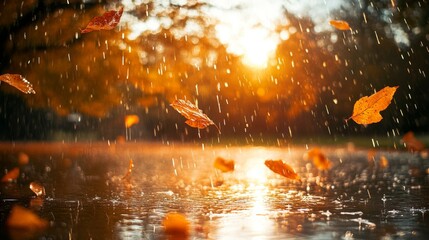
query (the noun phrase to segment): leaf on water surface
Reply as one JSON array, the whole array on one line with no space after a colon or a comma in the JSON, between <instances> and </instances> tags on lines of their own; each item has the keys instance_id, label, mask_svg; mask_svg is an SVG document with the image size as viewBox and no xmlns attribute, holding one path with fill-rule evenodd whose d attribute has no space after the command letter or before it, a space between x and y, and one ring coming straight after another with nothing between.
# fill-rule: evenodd
<instances>
[{"instance_id":1,"label":"leaf on water surface","mask_svg":"<svg viewBox=\"0 0 429 240\"><path fill-rule=\"evenodd\" d=\"M36 93L33 88L32 84L22 76L18 74L2 74L4 75L0 75L0 81L3 81L7 83L21 91L27 94L34 94Z\"/></svg>"},{"instance_id":2,"label":"leaf on water surface","mask_svg":"<svg viewBox=\"0 0 429 240\"><path fill-rule=\"evenodd\" d=\"M228 160L221 157L217 157L214 162L214 166L217 170L218 169L223 172L229 172L234 171L235 165L235 164L234 160Z\"/></svg>"},{"instance_id":3,"label":"leaf on water surface","mask_svg":"<svg viewBox=\"0 0 429 240\"><path fill-rule=\"evenodd\" d=\"M172 235L178 236L182 236L184 237L189 235L190 231L190 224L189 222L184 215L179 213L173 212L171 212L166 215L162 223L163 227L164 227L165 233Z\"/></svg>"},{"instance_id":4,"label":"leaf on water surface","mask_svg":"<svg viewBox=\"0 0 429 240\"><path fill-rule=\"evenodd\" d=\"M218 130L220 134L220 130L214 122L205 114L202 111L189 101L187 100L177 99L179 100L176 100L172 103L169 105L171 106L182 115L187 119L185 123L192 127L200 129L203 129L211 125L214 125Z\"/></svg>"},{"instance_id":5,"label":"leaf on water surface","mask_svg":"<svg viewBox=\"0 0 429 240\"><path fill-rule=\"evenodd\" d=\"M320 170L326 170L330 168L331 167L331 163L329 159L325 156L319 148L315 148L311 150L307 153L307 154L310 159L312 159L314 165Z\"/></svg>"},{"instance_id":6,"label":"leaf on water surface","mask_svg":"<svg viewBox=\"0 0 429 240\"><path fill-rule=\"evenodd\" d=\"M302 182L301 181L300 176L296 173L292 167L285 163L281 160L266 160L265 163L266 166L272 171L287 178L288 178Z\"/></svg>"},{"instance_id":7,"label":"leaf on water surface","mask_svg":"<svg viewBox=\"0 0 429 240\"><path fill-rule=\"evenodd\" d=\"M29 188L37 195L35 196L41 197L45 196L45 188L40 184L36 182L31 182L29 186Z\"/></svg>"},{"instance_id":8,"label":"leaf on water surface","mask_svg":"<svg viewBox=\"0 0 429 240\"><path fill-rule=\"evenodd\" d=\"M423 143L415 137L414 133L412 131L408 131L402 138L402 140L408 150L413 152L414 151L422 151L425 147Z\"/></svg>"},{"instance_id":9,"label":"leaf on water surface","mask_svg":"<svg viewBox=\"0 0 429 240\"><path fill-rule=\"evenodd\" d=\"M361 98L355 103L352 116L345 120L347 121L353 119L356 123L361 124L368 124L380 122L383 118L379 112L386 109L390 104L394 94L398 86L392 87L387 86L381 90L375 93L370 96L365 96Z\"/></svg>"},{"instance_id":10,"label":"leaf on water surface","mask_svg":"<svg viewBox=\"0 0 429 240\"><path fill-rule=\"evenodd\" d=\"M136 124L139 123L139 117L136 115L126 115L125 118L125 127L127 128L131 127L131 126Z\"/></svg>"},{"instance_id":11,"label":"leaf on water surface","mask_svg":"<svg viewBox=\"0 0 429 240\"><path fill-rule=\"evenodd\" d=\"M7 227L9 228L18 229L24 231L28 231L33 232L35 233L44 229L48 226L48 222L38 216L30 210L27 209L18 205L16 205L12 207L10 214L6 222Z\"/></svg>"},{"instance_id":12,"label":"leaf on water surface","mask_svg":"<svg viewBox=\"0 0 429 240\"><path fill-rule=\"evenodd\" d=\"M340 20L330 20L329 22L331 26L332 26L339 30L349 30L351 29L349 25L346 21Z\"/></svg>"},{"instance_id":13,"label":"leaf on water surface","mask_svg":"<svg viewBox=\"0 0 429 240\"><path fill-rule=\"evenodd\" d=\"M115 28L118 24L121 18L123 11L123 7L122 7L117 11L113 10L105 12L102 16L98 16L93 18L88 24L85 29L81 29L81 33L86 33L99 30L110 30Z\"/></svg>"},{"instance_id":14,"label":"leaf on water surface","mask_svg":"<svg viewBox=\"0 0 429 240\"><path fill-rule=\"evenodd\" d=\"M18 178L20 173L20 171L18 167L13 168L12 170L8 171L8 173L2 177L1 182L10 182Z\"/></svg>"},{"instance_id":15,"label":"leaf on water surface","mask_svg":"<svg viewBox=\"0 0 429 240\"><path fill-rule=\"evenodd\" d=\"M133 160L131 159L130 158L128 170L126 174L124 175L123 179L127 179L131 177L132 170L134 167Z\"/></svg>"}]
</instances>

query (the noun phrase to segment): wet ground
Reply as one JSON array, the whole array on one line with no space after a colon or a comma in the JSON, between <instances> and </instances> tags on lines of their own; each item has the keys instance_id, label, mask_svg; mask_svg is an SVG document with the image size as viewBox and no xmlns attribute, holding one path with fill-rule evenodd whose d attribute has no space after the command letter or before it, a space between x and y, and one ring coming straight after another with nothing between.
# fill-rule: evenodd
<instances>
[{"instance_id":1,"label":"wet ground","mask_svg":"<svg viewBox=\"0 0 429 240\"><path fill-rule=\"evenodd\" d=\"M199 145L136 143L111 144L105 142L67 144L61 143L8 143L0 144L0 168L2 176L5 170L18 166L17 159L20 152L29 156L29 163L20 166L21 173L16 182L0 183L0 209L1 239L11 238L10 231L5 225L11 207L16 204L29 208L48 221L50 226L38 237L42 239L168 239L161 222L168 212L179 212L184 214L191 224L191 239L429 239L429 161L424 154L395 151L346 148L321 148L332 163L332 167L326 171L319 170L304 157L308 149L301 147L218 147ZM302 178L302 182L287 179L270 171L263 163L268 159L281 159L293 167ZM216 157L235 160L236 167L233 173L222 173L212 166ZM46 196L40 199L28 188L29 182L37 181L45 187ZM131 158L134 164L130 178L124 179ZM380 164L382 156L388 161Z\"/></svg>"}]
</instances>

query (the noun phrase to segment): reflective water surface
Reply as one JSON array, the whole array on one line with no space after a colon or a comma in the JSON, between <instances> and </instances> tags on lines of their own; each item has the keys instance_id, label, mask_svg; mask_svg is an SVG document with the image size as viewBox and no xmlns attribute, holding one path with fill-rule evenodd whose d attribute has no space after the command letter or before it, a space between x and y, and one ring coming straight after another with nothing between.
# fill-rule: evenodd
<instances>
[{"instance_id":1,"label":"reflective water surface","mask_svg":"<svg viewBox=\"0 0 429 240\"><path fill-rule=\"evenodd\" d=\"M137 143L110 144L106 143L59 143L15 144L9 143L0 145L1 171L17 166L17 157L21 151L29 155L29 163L20 167L22 173L15 183L1 183L0 198L1 239L10 238L5 222L12 205L19 204L32 209L40 216L50 222L50 227L39 237L45 239L165 239L173 237L166 235L161 222L168 212L182 212L192 224L190 239L286 239L427 239L429 235L429 179L427 171L429 163L424 154L395 151L376 151L373 159L368 160L369 151L365 149L343 148L321 148L332 162L331 170L323 171L317 170L310 161L305 159L306 148L254 147L250 146L236 147L173 144ZM289 180L270 171L263 163L268 159L281 159L293 167L302 178L302 182ZM217 156L236 161L235 171L231 173L222 173L213 167L213 162ZM29 182L37 181L45 187L46 196L40 200L29 189ZM134 163L130 179L124 179L131 158ZM379 165L381 155L388 159L388 164Z\"/></svg>"}]
</instances>

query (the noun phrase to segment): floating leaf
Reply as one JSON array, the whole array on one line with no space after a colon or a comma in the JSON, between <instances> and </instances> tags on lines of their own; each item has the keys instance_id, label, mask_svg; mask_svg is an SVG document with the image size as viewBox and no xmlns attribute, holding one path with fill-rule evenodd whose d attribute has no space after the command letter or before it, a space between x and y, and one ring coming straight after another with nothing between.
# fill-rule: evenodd
<instances>
[{"instance_id":1,"label":"floating leaf","mask_svg":"<svg viewBox=\"0 0 429 240\"><path fill-rule=\"evenodd\" d=\"M360 99L355 103L352 116L345 120L347 121L353 119L356 123L361 124L368 124L380 122L384 118L380 114L380 112L386 109L390 104L394 94L398 86L393 87L386 87L370 96L365 96Z\"/></svg>"},{"instance_id":2,"label":"floating leaf","mask_svg":"<svg viewBox=\"0 0 429 240\"><path fill-rule=\"evenodd\" d=\"M214 167L218 169L223 172L229 172L234 171L235 165L235 164L234 160L227 160L223 158L219 157L215 158Z\"/></svg>"},{"instance_id":3,"label":"floating leaf","mask_svg":"<svg viewBox=\"0 0 429 240\"><path fill-rule=\"evenodd\" d=\"M136 115L126 115L125 118L125 127L128 128L135 124L139 123L139 117Z\"/></svg>"},{"instance_id":4,"label":"floating leaf","mask_svg":"<svg viewBox=\"0 0 429 240\"><path fill-rule=\"evenodd\" d=\"M88 24L85 29L81 30L81 33L86 33L98 30L110 30L115 28L118 24L121 18L123 11L123 7L122 7L117 11L113 10L105 12L102 16L98 16L93 18Z\"/></svg>"},{"instance_id":5,"label":"floating leaf","mask_svg":"<svg viewBox=\"0 0 429 240\"><path fill-rule=\"evenodd\" d=\"M40 184L36 182L31 182L29 186L29 188L37 195L35 196L41 197L45 196L45 188Z\"/></svg>"},{"instance_id":6,"label":"floating leaf","mask_svg":"<svg viewBox=\"0 0 429 240\"><path fill-rule=\"evenodd\" d=\"M265 164L269 169L275 173L279 174L287 178L289 178L295 180L301 181L299 175L297 175L297 174L292 167L285 163L281 160L267 160L266 159Z\"/></svg>"},{"instance_id":7,"label":"floating leaf","mask_svg":"<svg viewBox=\"0 0 429 240\"><path fill-rule=\"evenodd\" d=\"M402 140L409 151L422 151L425 147L423 143L415 137L414 133L412 131L408 131L402 138Z\"/></svg>"},{"instance_id":8,"label":"floating leaf","mask_svg":"<svg viewBox=\"0 0 429 240\"><path fill-rule=\"evenodd\" d=\"M35 214L32 211L18 205L16 205L11 208L10 214L7 220L6 224L9 228L18 229L24 231L36 232L40 231L44 229L48 226L48 222Z\"/></svg>"},{"instance_id":9,"label":"floating leaf","mask_svg":"<svg viewBox=\"0 0 429 240\"><path fill-rule=\"evenodd\" d=\"M331 163L329 159L324 155L320 149L316 148L314 148L307 153L309 158L312 159L313 163L318 169L322 170L326 170L330 168L331 167Z\"/></svg>"},{"instance_id":10,"label":"floating leaf","mask_svg":"<svg viewBox=\"0 0 429 240\"><path fill-rule=\"evenodd\" d=\"M183 100L179 99L170 104L174 109L184 116L187 120L185 123L192 127L198 128L199 129L203 129L209 126L210 125L214 125L218 130L220 134L220 132L219 128L214 123L211 119L193 104L189 101L187 100Z\"/></svg>"},{"instance_id":11,"label":"floating leaf","mask_svg":"<svg viewBox=\"0 0 429 240\"><path fill-rule=\"evenodd\" d=\"M35 94L35 92L31 83L28 81L22 76L18 74L2 74L4 75L0 75L0 81L3 81L7 83L21 91L27 94Z\"/></svg>"},{"instance_id":12,"label":"floating leaf","mask_svg":"<svg viewBox=\"0 0 429 240\"><path fill-rule=\"evenodd\" d=\"M133 161L131 158L129 162L129 167L127 172L123 178L123 179L127 179L131 177L132 170L134 167Z\"/></svg>"},{"instance_id":13,"label":"floating leaf","mask_svg":"<svg viewBox=\"0 0 429 240\"><path fill-rule=\"evenodd\" d=\"M329 21L330 25L331 25L337 29L342 30L349 30L351 29L349 25L346 21L338 20L331 20Z\"/></svg>"},{"instance_id":14,"label":"floating leaf","mask_svg":"<svg viewBox=\"0 0 429 240\"><path fill-rule=\"evenodd\" d=\"M13 168L12 170L8 171L8 173L2 177L1 182L10 182L18 178L20 173L20 171L18 167Z\"/></svg>"},{"instance_id":15,"label":"floating leaf","mask_svg":"<svg viewBox=\"0 0 429 240\"><path fill-rule=\"evenodd\" d=\"M174 212L167 214L162 223L164 227L166 233L171 235L180 236L184 237L189 235L190 229L190 224L189 222L183 214L182 214Z\"/></svg>"}]
</instances>

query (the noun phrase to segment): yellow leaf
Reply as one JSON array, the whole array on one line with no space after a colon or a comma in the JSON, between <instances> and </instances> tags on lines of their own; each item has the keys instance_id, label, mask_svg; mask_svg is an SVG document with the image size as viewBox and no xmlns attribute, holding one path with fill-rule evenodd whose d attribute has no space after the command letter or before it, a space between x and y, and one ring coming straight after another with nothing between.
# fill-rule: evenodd
<instances>
[{"instance_id":1,"label":"yellow leaf","mask_svg":"<svg viewBox=\"0 0 429 240\"><path fill-rule=\"evenodd\" d=\"M331 163L329 159L322 153L320 149L316 148L314 148L308 152L308 157L311 158L315 166L320 170L326 170L330 168L331 167Z\"/></svg>"},{"instance_id":2,"label":"yellow leaf","mask_svg":"<svg viewBox=\"0 0 429 240\"><path fill-rule=\"evenodd\" d=\"M128 128L135 124L137 124L139 121L139 117L136 115L128 115L126 116L125 117L125 127Z\"/></svg>"},{"instance_id":3,"label":"yellow leaf","mask_svg":"<svg viewBox=\"0 0 429 240\"><path fill-rule=\"evenodd\" d=\"M380 114L380 112L386 109L390 104L394 94L398 86L393 87L386 87L370 96L365 96L360 99L355 103L352 116L345 121L352 119L359 124L368 124L380 122L384 118Z\"/></svg>"},{"instance_id":4,"label":"yellow leaf","mask_svg":"<svg viewBox=\"0 0 429 240\"><path fill-rule=\"evenodd\" d=\"M165 233L177 236L182 236L184 237L189 235L190 231L190 224L189 222L184 215L174 212L172 212L167 214L162 223L165 229Z\"/></svg>"}]
</instances>

